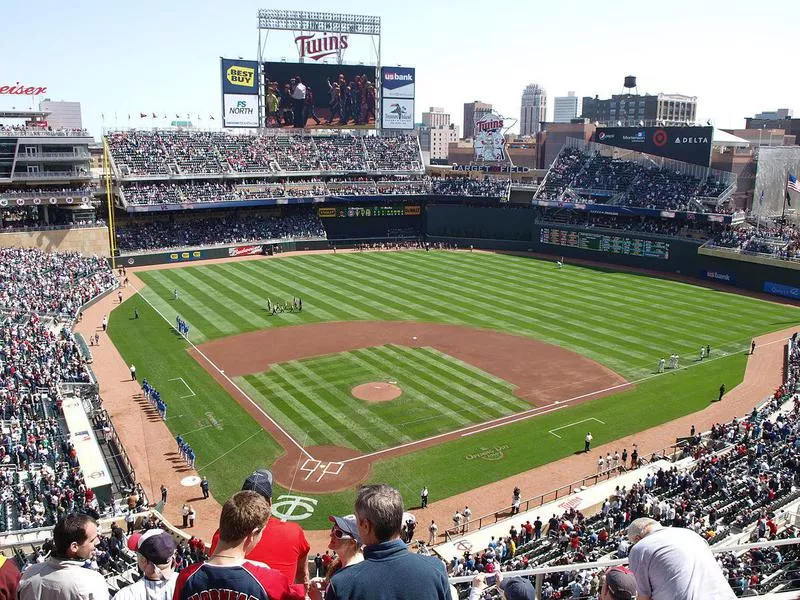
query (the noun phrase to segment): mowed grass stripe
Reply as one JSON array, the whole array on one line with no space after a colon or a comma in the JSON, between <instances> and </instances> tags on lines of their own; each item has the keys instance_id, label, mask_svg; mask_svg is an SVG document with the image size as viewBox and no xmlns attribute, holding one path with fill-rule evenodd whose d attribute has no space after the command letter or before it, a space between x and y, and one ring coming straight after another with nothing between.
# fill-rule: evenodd
<instances>
[{"instance_id":1,"label":"mowed grass stripe","mask_svg":"<svg viewBox=\"0 0 800 600\"><path fill-rule=\"evenodd\" d=\"M652 345L643 345L627 340L622 340L610 330L594 326L595 331L602 331L603 335L595 335L600 340L613 340L618 343L623 342L630 353L637 352L639 357L643 358L649 350L651 358L646 361L646 371L650 369L654 356L663 355L663 351L653 353ZM558 311L563 311L564 307L554 304L541 301L539 305L546 305L551 308L546 314L551 320L573 322L563 314L558 315ZM629 329L639 333L641 329L632 324L626 326L624 321L617 319L614 323L615 327ZM587 321L591 320L596 322L596 318L586 317L585 306L581 307L576 306L574 311L568 311L568 314L582 314ZM675 348L678 344L674 338L670 338L668 342L662 340L662 347ZM684 340L680 345L684 348L696 347L695 343L690 345ZM529 310L521 308L521 312L529 312ZM658 346L658 341L654 340L653 344ZM702 340L708 341L707 334ZM560 343L559 337L554 342ZM503 294L499 290L496 294ZM652 327L647 328L652 331Z\"/></svg>"},{"instance_id":2,"label":"mowed grass stripe","mask_svg":"<svg viewBox=\"0 0 800 600\"><path fill-rule=\"evenodd\" d=\"M222 315L230 315L225 305L201 290L197 289L190 281L190 277L184 273L185 269L175 269L170 271L168 279L179 291L179 297L185 305L190 307L199 312L207 314L212 319L217 329L227 335L231 335L240 331L241 323L235 323L227 319ZM218 293L217 298L223 298Z\"/></svg>"},{"instance_id":3,"label":"mowed grass stripe","mask_svg":"<svg viewBox=\"0 0 800 600\"><path fill-rule=\"evenodd\" d=\"M152 302L154 307L166 317L170 324L176 324L176 316L181 316L190 326L190 338L193 342L198 343L210 338L222 337L226 334L211 321L215 313L201 313L195 307L191 306L180 300L176 302L171 298L174 287L170 288L171 280L165 275L166 271L152 271L139 274L148 285L144 293L145 298ZM146 290L154 290L158 295L158 301L154 302Z\"/></svg>"},{"instance_id":4,"label":"mowed grass stripe","mask_svg":"<svg viewBox=\"0 0 800 600\"><path fill-rule=\"evenodd\" d=\"M397 445L413 440L392 424L385 421L378 414L362 401L355 399L348 390L344 391L324 382L326 380L301 362L293 365L307 377L319 385L327 385L327 392L336 400L340 407L338 411L344 415L352 414L360 418L355 423L347 417L347 421L338 420L351 430L358 430L361 423L372 423L372 429L379 429L382 434L382 439L376 439L372 444L374 448L384 447L388 445ZM364 433L370 440L371 436L365 427Z\"/></svg>"},{"instance_id":5,"label":"mowed grass stripe","mask_svg":"<svg viewBox=\"0 0 800 600\"><path fill-rule=\"evenodd\" d=\"M346 269L331 266L323 271L313 270L309 271L317 278L324 278L330 281L330 276L338 275L352 282L344 284L350 289L355 290L358 296L374 299L377 304L391 316L399 320L406 320L411 319L423 321L444 320L448 318L447 314L433 308L418 297L407 295L408 290L398 286L390 285L384 280L378 280L377 275L374 271L365 273L349 264ZM366 284L373 276L377 277L374 283ZM391 289L397 289L401 293L392 293ZM332 283L342 280L333 279Z\"/></svg>"},{"instance_id":6,"label":"mowed grass stripe","mask_svg":"<svg viewBox=\"0 0 800 600\"><path fill-rule=\"evenodd\" d=\"M310 308L320 310L324 320L370 320L369 315L352 303L337 301L329 295L323 294L324 290L319 286L311 287L298 283L298 279L303 279L303 275L299 276L282 265L284 259L273 261L274 263L265 275L281 284L286 289L291 291L293 296L305 297L304 310L307 310L309 298L314 298ZM243 269L253 272L254 277L258 270L256 266L252 266L248 263L240 263Z\"/></svg>"},{"instance_id":7,"label":"mowed grass stripe","mask_svg":"<svg viewBox=\"0 0 800 600\"><path fill-rule=\"evenodd\" d=\"M529 291L542 303L547 303L548 307L559 312L564 312L568 308L575 310L585 310L586 306L570 294L564 294L565 291L580 292L586 289L590 281L584 278L573 269L567 271L554 269L545 273L536 273L534 278L529 281L525 279L526 275L499 268L491 271L479 266L470 266L469 273L464 276L468 281L475 282L474 276L479 276L478 281L484 281L489 277L504 284L495 288L510 291L522 284L530 284ZM643 297L636 293L634 287L616 285L612 288L608 288L604 291L601 286L592 286L592 296L604 302L597 302L600 308L607 311L611 306L618 311L614 315L625 315L624 322L630 316L642 317L649 321L652 327L666 332L673 337L680 337L683 333L680 328L672 326L670 321L661 321L658 317L659 313L652 310L659 306L652 297L646 305L640 306L636 300ZM690 313L681 311L685 317L696 317L696 309ZM546 302L551 298L558 298L558 303L555 308L552 302Z\"/></svg>"},{"instance_id":8,"label":"mowed grass stripe","mask_svg":"<svg viewBox=\"0 0 800 600\"><path fill-rule=\"evenodd\" d=\"M439 278L438 289L447 288L454 290L452 295L444 297L435 292L406 270L405 284L418 290L420 294L429 296L428 301L444 305L465 307L462 312L473 315L472 319L473 323L482 321L484 326L503 331L514 330L530 334L534 322L536 333L542 330L550 332L552 340L560 345L566 345L577 349L580 353L591 356L604 357L607 363L617 357L621 360L620 367L630 360L631 352L625 352L616 344L598 344L599 336L593 334L593 330L571 319L564 318L570 325L570 329L549 323L554 320L552 313L534 308L527 309L527 313L538 313L540 320L522 316L504 310L486 300L486 295L480 296L470 293L465 289L457 289L451 285L442 283L443 276ZM493 315L502 314L504 319L488 317L489 314ZM564 343L566 339L574 340L569 344ZM384 270L393 271L388 265Z\"/></svg>"},{"instance_id":9,"label":"mowed grass stripe","mask_svg":"<svg viewBox=\"0 0 800 600\"><path fill-rule=\"evenodd\" d=\"M239 284L234 277L230 277L223 271L209 266L194 273L197 278L201 280L213 290L215 286L223 285L226 291L226 297L233 296L235 303L231 305L239 312L240 316L245 316L248 325L263 329L270 325L270 316L266 309L266 298L262 298L250 290ZM219 290L213 293L220 294ZM287 314L287 318L293 315Z\"/></svg>"},{"instance_id":10,"label":"mowed grass stripe","mask_svg":"<svg viewBox=\"0 0 800 600\"><path fill-rule=\"evenodd\" d=\"M599 314L586 313L585 306L569 305L565 300L558 303L549 301L545 297L537 298L537 306L546 309L546 315L559 315L558 319L576 325L574 315L581 314L581 321L591 326L591 330L608 338L612 337L619 338L619 330L625 330L630 336L638 332L638 328L632 323L618 320L614 324L614 330L606 326L608 321ZM524 295L514 290L497 287L492 290L493 296L509 300L506 306L512 306L514 310L522 314L530 313L530 307L526 307ZM440 280L447 281L451 290L455 285L469 292L463 292L473 298L477 292L481 297L486 295L479 292L480 286L480 281L485 281L486 277L479 280L470 280L469 276L459 277L444 275ZM421 277L427 277L427 272L416 270L411 267L410 271L417 274ZM473 282L474 286L463 286L463 279ZM506 310L503 314L510 314Z\"/></svg>"},{"instance_id":11,"label":"mowed grass stripe","mask_svg":"<svg viewBox=\"0 0 800 600\"><path fill-rule=\"evenodd\" d=\"M441 414L443 418L450 420L450 425L446 429L455 428L453 424L463 426L472 422L476 416L471 409L462 405L458 402L450 399L439 386L432 385L426 373L419 372L414 379L409 378L402 381L403 389L412 390L426 399L427 404ZM391 356L387 356L380 347L358 350L351 353L354 360L373 365L388 373L392 373L394 362ZM472 418L467 417L465 413L472 413Z\"/></svg>"},{"instance_id":12,"label":"mowed grass stripe","mask_svg":"<svg viewBox=\"0 0 800 600\"><path fill-rule=\"evenodd\" d=\"M325 424L325 431L336 432L337 437L349 439L349 447L376 449L382 447L381 441L367 432L359 431L359 423L348 415L341 407L343 399L335 390L328 389L324 394L317 394L311 393L300 379L289 372L280 365L272 365L270 371L264 375L291 394L295 402L304 406L308 410L321 417Z\"/></svg>"},{"instance_id":13,"label":"mowed grass stripe","mask_svg":"<svg viewBox=\"0 0 800 600\"><path fill-rule=\"evenodd\" d=\"M271 410L275 411L274 418L282 424L284 419L292 425L292 431L298 432L296 439L303 445L311 445L332 444L347 447L354 447L351 441L330 425L326 419L320 416L319 412L325 413L322 407L316 406L313 401L303 402L301 395L292 385L284 381L272 371L244 377L258 391L261 398L270 404ZM269 400L270 396L276 400ZM267 411L272 416L273 412Z\"/></svg>"},{"instance_id":14,"label":"mowed grass stripe","mask_svg":"<svg viewBox=\"0 0 800 600\"><path fill-rule=\"evenodd\" d=\"M238 287L249 292L253 298L261 299L261 307L266 309L266 299L269 298L273 302L285 301L291 297L295 297L294 290L274 280L267 282L256 277L249 272L237 267L245 264L239 263L229 266L221 265L219 277L225 277ZM267 327L273 327L288 324L299 324L314 318L314 307L304 307L304 311L300 313L282 313L278 321L270 315L267 318ZM319 318L335 319L336 315L329 313L319 314ZM317 314L322 312L316 309Z\"/></svg>"},{"instance_id":15,"label":"mowed grass stripe","mask_svg":"<svg viewBox=\"0 0 800 600\"><path fill-rule=\"evenodd\" d=\"M479 420L485 420L523 410L531 407L521 401L515 402L510 392L502 393L493 382L487 382L474 374L465 376L441 361L437 357L421 352L404 352L402 348L395 346L384 346L380 354L394 360L406 361L409 366L417 366L420 377L429 382L443 394L461 404L458 400L468 398L470 401L464 403Z\"/></svg>"},{"instance_id":16,"label":"mowed grass stripe","mask_svg":"<svg viewBox=\"0 0 800 600\"><path fill-rule=\"evenodd\" d=\"M251 304L237 292L229 279L219 280L214 281L208 273L204 274L205 269L182 270L183 280L192 286L194 290L205 295L206 303L213 301L224 307L226 320L236 323L238 330L248 326L256 326L261 329L268 323L267 319L250 308ZM219 290L220 284L224 285L225 290ZM217 283L217 289L210 284ZM219 302L220 297L224 298L224 302Z\"/></svg>"},{"instance_id":17,"label":"mowed grass stripe","mask_svg":"<svg viewBox=\"0 0 800 600\"><path fill-rule=\"evenodd\" d=\"M345 304L350 304L354 306L362 306L365 312L359 318L363 320L381 320L389 318L398 319L408 319L410 314L393 307L391 302L371 297L369 293L364 291L370 287L367 283L360 286L350 284L337 278L332 278L324 271L310 270L306 268L300 273L295 268L294 272L313 280L322 291L328 296L336 299Z\"/></svg>"}]
</instances>

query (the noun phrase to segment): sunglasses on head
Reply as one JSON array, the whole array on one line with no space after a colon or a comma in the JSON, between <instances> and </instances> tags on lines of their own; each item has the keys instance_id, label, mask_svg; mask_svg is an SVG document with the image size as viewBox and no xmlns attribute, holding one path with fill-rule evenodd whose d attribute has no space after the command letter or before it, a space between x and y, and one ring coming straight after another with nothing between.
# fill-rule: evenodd
<instances>
[{"instance_id":1,"label":"sunglasses on head","mask_svg":"<svg viewBox=\"0 0 800 600\"><path fill-rule=\"evenodd\" d=\"M338 527L334 525L331 530L334 537L338 539L353 539L353 537L348 533L344 531Z\"/></svg>"}]
</instances>

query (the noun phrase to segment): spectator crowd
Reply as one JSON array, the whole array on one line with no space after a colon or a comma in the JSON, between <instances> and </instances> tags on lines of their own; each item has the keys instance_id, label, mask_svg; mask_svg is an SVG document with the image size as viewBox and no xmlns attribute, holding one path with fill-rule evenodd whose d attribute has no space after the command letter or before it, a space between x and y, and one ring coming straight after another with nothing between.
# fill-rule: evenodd
<instances>
[{"instance_id":1,"label":"spectator crowd","mask_svg":"<svg viewBox=\"0 0 800 600\"><path fill-rule=\"evenodd\" d=\"M711 241L711 245L744 254L754 254L765 255L784 260L800 260L800 226L788 223L784 225L770 223L753 225L744 224L727 228L716 235Z\"/></svg>"}]
</instances>

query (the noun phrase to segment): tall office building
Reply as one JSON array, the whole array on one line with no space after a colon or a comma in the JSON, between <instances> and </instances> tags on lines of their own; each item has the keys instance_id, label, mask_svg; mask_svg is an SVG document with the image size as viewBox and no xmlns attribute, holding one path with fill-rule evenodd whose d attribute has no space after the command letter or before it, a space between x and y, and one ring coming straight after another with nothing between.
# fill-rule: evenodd
<instances>
[{"instance_id":1,"label":"tall office building","mask_svg":"<svg viewBox=\"0 0 800 600\"><path fill-rule=\"evenodd\" d=\"M556 123L570 123L572 119L576 119L579 112L578 105L579 100L576 96L574 91L569 91L567 96L559 97L554 97L554 117L553 121Z\"/></svg>"},{"instance_id":2,"label":"tall office building","mask_svg":"<svg viewBox=\"0 0 800 600\"><path fill-rule=\"evenodd\" d=\"M464 138L474 138L474 123L476 118L492 110L492 105L475 100L473 103L464 103L464 115L463 126Z\"/></svg>"},{"instance_id":3,"label":"tall office building","mask_svg":"<svg viewBox=\"0 0 800 600\"><path fill-rule=\"evenodd\" d=\"M78 102L53 101L46 99L39 103L39 110L45 112L49 113L46 119L49 127L56 128L82 129L81 104Z\"/></svg>"},{"instance_id":4,"label":"tall office building","mask_svg":"<svg viewBox=\"0 0 800 600\"><path fill-rule=\"evenodd\" d=\"M542 125L546 120L547 99L546 92L542 87L535 83L530 83L523 92L521 103L520 134L523 136L530 136L535 135L542 130Z\"/></svg>"},{"instance_id":5,"label":"tall office building","mask_svg":"<svg viewBox=\"0 0 800 600\"><path fill-rule=\"evenodd\" d=\"M780 108L773 111L766 111L755 115L754 119L759 120L764 120L768 121L771 120L788 119L792 118L793 114L792 109L784 108Z\"/></svg>"},{"instance_id":6,"label":"tall office building","mask_svg":"<svg viewBox=\"0 0 800 600\"><path fill-rule=\"evenodd\" d=\"M432 128L449 125L451 121L451 117L449 113L445 113L443 107L430 107L429 112L422 112L422 122L425 127Z\"/></svg>"}]
</instances>

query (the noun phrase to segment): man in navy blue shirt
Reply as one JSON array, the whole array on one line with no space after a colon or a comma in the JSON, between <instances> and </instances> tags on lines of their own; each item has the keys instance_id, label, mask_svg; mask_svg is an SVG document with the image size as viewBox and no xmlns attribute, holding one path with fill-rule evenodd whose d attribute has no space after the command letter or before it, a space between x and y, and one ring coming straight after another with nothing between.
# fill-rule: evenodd
<instances>
[{"instance_id":1,"label":"man in navy blue shirt","mask_svg":"<svg viewBox=\"0 0 800 600\"><path fill-rule=\"evenodd\" d=\"M378 484L362 486L358 491L355 506L355 512L359 533L364 544L364 561L341 570L334 575L326 592L325 600L450 600L450 590L444 566L441 561L435 558L411 553L401 538L403 503L400 493L388 485Z\"/></svg>"}]
</instances>

